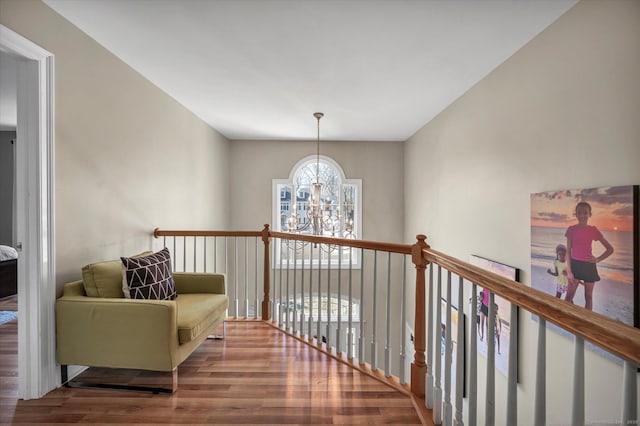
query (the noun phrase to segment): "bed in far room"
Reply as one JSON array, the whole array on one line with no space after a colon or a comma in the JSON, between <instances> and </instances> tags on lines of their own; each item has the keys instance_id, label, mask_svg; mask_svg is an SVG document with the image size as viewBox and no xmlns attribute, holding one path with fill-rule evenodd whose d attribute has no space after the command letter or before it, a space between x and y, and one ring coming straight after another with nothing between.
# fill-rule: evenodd
<instances>
[{"instance_id":1,"label":"bed in far room","mask_svg":"<svg viewBox=\"0 0 640 426\"><path fill-rule=\"evenodd\" d=\"M0 299L17 293L17 263L18 253L13 247L0 245Z\"/></svg>"}]
</instances>

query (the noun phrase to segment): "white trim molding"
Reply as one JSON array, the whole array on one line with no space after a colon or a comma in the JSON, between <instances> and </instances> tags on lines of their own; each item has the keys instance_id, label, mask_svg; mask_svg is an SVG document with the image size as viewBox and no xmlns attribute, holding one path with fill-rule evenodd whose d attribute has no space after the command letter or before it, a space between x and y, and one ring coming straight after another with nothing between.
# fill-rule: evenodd
<instances>
[{"instance_id":1,"label":"white trim molding","mask_svg":"<svg viewBox=\"0 0 640 426\"><path fill-rule=\"evenodd\" d=\"M17 85L18 89L18 118L16 148L16 217L15 228L19 252L18 265L18 367L19 399L39 398L59 385L60 379L55 356L55 319L54 306L56 295L55 268L54 203L54 100L53 96L54 80L54 59L51 53L4 26L0 24L0 49L20 60Z\"/></svg>"}]
</instances>

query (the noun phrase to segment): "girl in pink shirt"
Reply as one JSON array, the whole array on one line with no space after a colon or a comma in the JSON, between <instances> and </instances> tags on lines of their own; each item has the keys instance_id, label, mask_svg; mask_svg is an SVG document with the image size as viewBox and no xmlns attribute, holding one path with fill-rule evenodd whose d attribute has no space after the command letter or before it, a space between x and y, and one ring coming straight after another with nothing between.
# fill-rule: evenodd
<instances>
[{"instance_id":1,"label":"girl in pink shirt","mask_svg":"<svg viewBox=\"0 0 640 426\"><path fill-rule=\"evenodd\" d=\"M609 257L614 251L612 246L595 226L591 226L587 224L588 220L592 213L590 204L586 202L581 202L576 205L575 213L578 223L569 227L564 235L567 237L567 252L569 259L567 270L568 280L568 287L565 300L573 304L573 298L579 284L583 284L585 289L585 309L593 310L593 292L595 284L600 278L597 271L596 264ZM605 250L600 256L595 257L592 252L592 241L598 241L604 246Z\"/></svg>"}]
</instances>

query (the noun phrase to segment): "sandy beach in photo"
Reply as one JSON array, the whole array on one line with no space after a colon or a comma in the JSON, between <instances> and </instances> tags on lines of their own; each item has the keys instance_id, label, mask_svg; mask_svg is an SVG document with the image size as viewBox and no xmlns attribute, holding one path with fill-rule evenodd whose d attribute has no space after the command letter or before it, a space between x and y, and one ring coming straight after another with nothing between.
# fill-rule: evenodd
<instances>
[{"instance_id":1,"label":"sandy beach in photo","mask_svg":"<svg viewBox=\"0 0 640 426\"><path fill-rule=\"evenodd\" d=\"M593 296L593 311L602 314L626 324L633 326L633 286L619 281L608 279L603 279L595 284ZM546 268L539 266L532 266L531 274L533 287L546 293L555 295L556 289L556 278L546 272ZM583 307L585 303L583 286L579 286L574 299L574 304Z\"/></svg>"},{"instance_id":2,"label":"sandy beach in photo","mask_svg":"<svg viewBox=\"0 0 640 426\"><path fill-rule=\"evenodd\" d=\"M632 233L621 231L615 232L603 231L604 236L611 242L615 250L614 254L603 262L599 263L597 267L601 280L595 283L593 297L593 311L617 320L630 326L634 326L634 295L632 259L633 254ZM560 228L533 226L532 232L531 282L532 287L554 296L556 292L556 277L547 273L547 268L554 269L553 263L555 259L555 248L557 244L564 244L566 239L564 235L565 229ZM584 286L579 286L574 298L574 305L585 307ZM601 249L595 245L594 251L598 253Z\"/></svg>"}]
</instances>

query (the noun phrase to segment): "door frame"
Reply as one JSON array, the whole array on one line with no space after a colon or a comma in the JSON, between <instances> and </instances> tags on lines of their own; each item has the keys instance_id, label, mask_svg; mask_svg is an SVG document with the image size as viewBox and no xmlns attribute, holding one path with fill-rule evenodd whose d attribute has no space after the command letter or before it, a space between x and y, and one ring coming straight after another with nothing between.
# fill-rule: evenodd
<instances>
[{"instance_id":1,"label":"door frame","mask_svg":"<svg viewBox=\"0 0 640 426\"><path fill-rule=\"evenodd\" d=\"M40 398L61 383L55 355L55 316L54 307L56 296L55 268L54 173L54 55L0 23L0 50L12 55L20 60L17 85L18 117L15 174L16 196L15 243L19 251L18 270L18 398L23 399Z\"/></svg>"}]
</instances>

